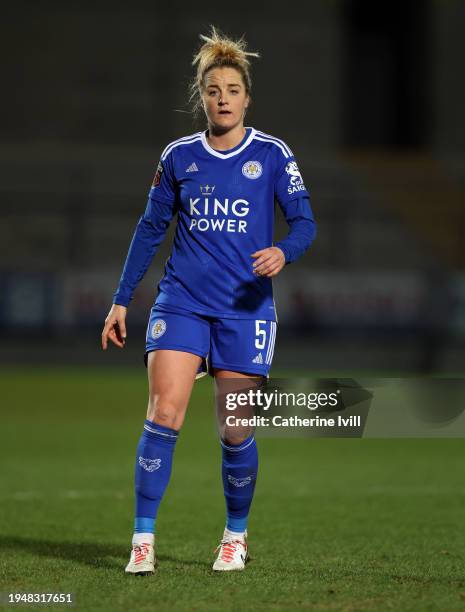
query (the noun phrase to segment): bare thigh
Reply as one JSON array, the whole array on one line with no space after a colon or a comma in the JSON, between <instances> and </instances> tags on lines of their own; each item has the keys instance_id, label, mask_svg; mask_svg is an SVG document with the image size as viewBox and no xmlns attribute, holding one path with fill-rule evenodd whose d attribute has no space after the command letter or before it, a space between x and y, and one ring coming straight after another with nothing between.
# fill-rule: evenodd
<instances>
[{"instance_id":1,"label":"bare thigh","mask_svg":"<svg viewBox=\"0 0 465 612\"><path fill-rule=\"evenodd\" d=\"M153 422L176 430L180 429L183 423L197 372L201 362L201 358L191 353L172 350L158 350L148 353L147 367L149 387L149 395L147 415L147 419Z\"/></svg>"}]
</instances>

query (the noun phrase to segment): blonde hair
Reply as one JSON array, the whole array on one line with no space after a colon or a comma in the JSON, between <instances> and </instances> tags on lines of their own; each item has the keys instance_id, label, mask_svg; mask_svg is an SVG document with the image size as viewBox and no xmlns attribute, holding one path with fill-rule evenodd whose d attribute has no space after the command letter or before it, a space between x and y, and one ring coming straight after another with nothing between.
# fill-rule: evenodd
<instances>
[{"instance_id":1,"label":"blonde hair","mask_svg":"<svg viewBox=\"0 0 465 612\"><path fill-rule=\"evenodd\" d=\"M250 73L250 64L249 57L260 57L259 52L250 52L246 51L247 44L243 37L235 41L222 34L215 26L211 25L211 31L210 36L202 35L199 37L205 42L194 56L192 63L193 66L197 65L197 72L195 77L190 86L190 96L189 100L192 104L192 111L196 115L202 106L201 93L204 86L204 80L208 71L214 67L227 66L235 68L241 75L243 79L247 95L250 95L252 83Z\"/></svg>"}]
</instances>

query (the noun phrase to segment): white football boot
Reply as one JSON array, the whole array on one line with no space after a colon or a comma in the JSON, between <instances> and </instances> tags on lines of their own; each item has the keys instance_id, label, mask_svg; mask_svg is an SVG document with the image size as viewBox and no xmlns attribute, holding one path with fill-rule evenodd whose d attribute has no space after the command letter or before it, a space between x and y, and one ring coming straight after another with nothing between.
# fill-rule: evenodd
<instances>
[{"instance_id":1,"label":"white football boot","mask_svg":"<svg viewBox=\"0 0 465 612\"><path fill-rule=\"evenodd\" d=\"M137 575L144 575L153 574L155 569L155 556L154 545L151 543L142 543L140 544L134 544L132 548L130 560L125 569L126 573Z\"/></svg>"},{"instance_id":2,"label":"white football boot","mask_svg":"<svg viewBox=\"0 0 465 612\"><path fill-rule=\"evenodd\" d=\"M218 571L222 571L243 570L249 557L248 553L247 536L247 532L245 532L245 536L243 540L232 537L228 535L224 534L220 544L215 550L215 552L219 550L218 555L213 565L213 570Z\"/></svg>"}]
</instances>

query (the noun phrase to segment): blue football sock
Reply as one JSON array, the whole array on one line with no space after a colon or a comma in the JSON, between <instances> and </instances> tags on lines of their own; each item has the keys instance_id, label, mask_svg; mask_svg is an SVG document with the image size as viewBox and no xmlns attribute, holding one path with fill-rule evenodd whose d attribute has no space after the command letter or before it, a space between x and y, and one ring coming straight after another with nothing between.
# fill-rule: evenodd
<instances>
[{"instance_id":1,"label":"blue football sock","mask_svg":"<svg viewBox=\"0 0 465 612\"><path fill-rule=\"evenodd\" d=\"M252 435L236 446L221 440L222 450L222 474L227 513L227 521L226 526L228 530L240 533L246 531L249 511L252 502L258 469L258 456L256 442Z\"/></svg>"},{"instance_id":2,"label":"blue football sock","mask_svg":"<svg viewBox=\"0 0 465 612\"><path fill-rule=\"evenodd\" d=\"M172 465L172 460L176 442L178 437L178 431L157 424L145 419L144 428L137 449L135 472L135 518L134 533L155 533L155 525L158 508L170 478Z\"/></svg>"}]
</instances>

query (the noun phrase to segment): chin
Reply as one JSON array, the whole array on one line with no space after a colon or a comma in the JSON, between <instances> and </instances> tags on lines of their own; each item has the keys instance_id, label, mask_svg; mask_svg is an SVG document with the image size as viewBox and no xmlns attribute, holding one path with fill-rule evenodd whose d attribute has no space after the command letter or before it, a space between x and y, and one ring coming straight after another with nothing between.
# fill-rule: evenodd
<instances>
[{"instance_id":1,"label":"chin","mask_svg":"<svg viewBox=\"0 0 465 612\"><path fill-rule=\"evenodd\" d=\"M214 121L215 129L224 131L228 131L236 126L238 122L233 118L229 117L220 117L218 121Z\"/></svg>"}]
</instances>

